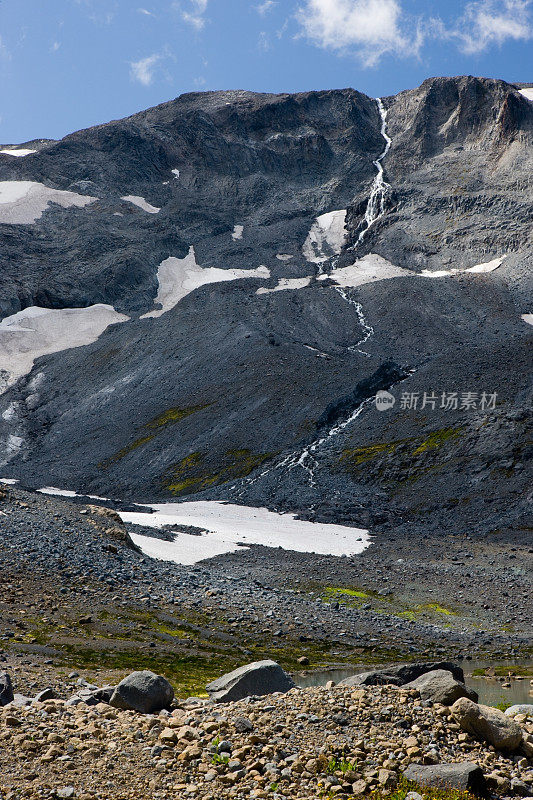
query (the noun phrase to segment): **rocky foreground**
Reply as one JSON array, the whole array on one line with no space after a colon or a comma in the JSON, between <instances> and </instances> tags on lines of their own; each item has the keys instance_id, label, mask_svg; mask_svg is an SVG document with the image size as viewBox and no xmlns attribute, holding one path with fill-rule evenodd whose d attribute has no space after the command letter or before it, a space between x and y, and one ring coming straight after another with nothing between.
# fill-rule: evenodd
<instances>
[{"instance_id":1,"label":"rocky foreground","mask_svg":"<svg viewBox=\"0 0 533 800\"><path fill-rule=\"evenodd\" d=\"M73 699L59 699L52 689L31 700L13 693L7 673L0 677L0 698L11 700L0 711L0 798L7 800L18 798L77 798L81 800L108 800L112 798L202 798L206 800L225 798L299 798L385 796L405 797L409 789L419 789L424 797L458 797L463 793L527 797L533 795L533 715L533 706L514 708L514 716L474 703L451 673L439 669L403 686L344 685L302 690L295 688L261 697L249 696L228 704L194 698L172 701L172 688L164 679L148 672L135 673L124 680L109 694L99 690L107 702L95 702L94 691L79 678L80 694ZM226 679L233 692L242 685L243 675ZM168 707L154 713L141 713L133 708L152 709L163 703ZM251 666L253 670L273 669L271 662Z\"/></svg>"}]
</instances>

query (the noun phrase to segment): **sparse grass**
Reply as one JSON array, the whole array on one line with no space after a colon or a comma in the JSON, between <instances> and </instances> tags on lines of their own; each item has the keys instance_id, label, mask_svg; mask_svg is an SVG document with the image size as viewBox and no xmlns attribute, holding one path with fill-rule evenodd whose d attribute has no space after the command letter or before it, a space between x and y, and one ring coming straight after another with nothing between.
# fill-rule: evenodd
<instances>
[{"instance_id":1,"label":"sparse grass","mask_svg":"<svg viewBox=\"0 0 533 800\"><path fill-rule=\"evenodd\" d=\"M423 800L476 800L475 796L468 792L465 792L450 788L435 788L421 787L414 783L400 777L397 788L393 790L378 789L365 794L365 797L371 800L405 800L406 795L411 791L416 791L422 796ZM328 800L332 800L335 796L332 790L326 790L323 783L319 783L318 788L318 797ZM348 800L352 800L355 795L348 795Z\"/></svg>"}]
</instances>

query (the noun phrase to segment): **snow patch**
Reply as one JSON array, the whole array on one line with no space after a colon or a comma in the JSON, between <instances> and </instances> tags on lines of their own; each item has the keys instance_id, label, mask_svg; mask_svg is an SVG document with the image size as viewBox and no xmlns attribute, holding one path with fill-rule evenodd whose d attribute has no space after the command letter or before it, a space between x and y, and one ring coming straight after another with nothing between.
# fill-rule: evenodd
<instances>
[{"instance_id":1,"label":"snow patch","mask_svg":"<svg viewBox=\"0 0 533 800\"><path fill-rule=\"evenodd\" d=\"M330 276L319 276L319 279L323 280L329 277L338 285L347 288L352 288L369 283L399 277L413 276L415 273L400 267L396 266L387 260L376 254L371 253L356 261L354 264L333 270Z\"/></svg>"},{"instance_id":2,"label":"snow patch","mask_svg":"<svg viewBox=\"0 0 533 800\"><path fill-rule=\"evenodd\" d=\"M436 271L424 270L419 274L423 277L432 278L437 278L450 276L463 273L471 273L475 274L484 273L489 273L500 267L506 257L504 256L492 260L489 262L482 263L469 268L460 269L458 268L453 268L450 270L440 270Z\"/></svg>"},{"instance_id":3,"label":"snow patch","mask_svg":"<svg viewBox=\"0 0 533 800\"><path fill-rule=\"evenodd\" d=\"M17 149L4 149L0 150L0 153L16 157L24 157L28 155L33 154L37 152L37 150L31 149L26 149L21 148Z\"/></svg>"},{"instance_id":4,"label":"snow patch","mask_svg":"<svg viewBox=\"0 0 533 800\"><path fill-rule=\"evenodd\" d=\"M86 497L91 499L104 501L109 499L103 497L92 495L87 495L79 494L73 491L69 490L65 490L54 487L46 487L36 490L40 493L47 495L64 497L71 498L82 498Z\"/></svg>"},{"instance_id":5,"label":"snow patch","mask_svg":"<svg viewBox=\"0 0 533 800\"><path fill-rule=\"evenodd\" d=\"M7 485L14 485L20 482L19 481L18 479L0 478L0 483Z\"/></svg>"},{"instance_id":6,"label":"snow patch","mask_svg":"<svg viewBox=\"0 0 533 800\"><path fill-rule=\"evenodd\" d=\"M72 192L53 189L37 182L29 181L1 181L0 186L0 223L11 224L31 224L40 218L50 203L55 203L64 208L73 207L82 208L96 201L97 197L85 196Z\"/></svg>"},{"instance_id":7,"label":"snow patch","mask_svg":"<svg viewBox=\"0 0 533 800\"><path fill-rule=\"evenodd\" d=\"M243 238L244 225L235 225L232 233L231 236L234 241L239 240Z\"/></svg>"},{"instance_id":8,"label":"snow patch","mask_svg":"<svg viewBox=\"0 0 533 800\"><path fill-rule=\"evenodd\" d=\"M331 524L309 522L296 519L294 514L281 514L262 508L249 507L213 501L173 503L153 505L154 513L130 512L118 512L124 522L159 528L165 525L189 525L207 531L202 536L193 536L183 533L177 533L174 542L166 542L132 533L131 537L146 555L164 560L187 565L225 553L236 552L243 547L255 544L288 550L338 556L359 554L370 545L368 530Z\"/></svg>"},{"instance_id":9,"label":"snow patch","mask_svg":"<svg viewBox=\"0 0 533 800\"><path fill-rule=\"evenodd\" d=\"M32 306L3 319L0 323L0 362L8 375L6 385L0 388L0 393L21 377L31 371L35 360L41 356L89 344L97 340L110 324L128 321L129 317L119 313L110 305L98 304L85 308L49 309Z\"/></svg>"},{"instance_id":10,"label":"snow patch","mask_svg":"<svg viewBox=\"0 0 533 800\"><path fill-rule=\"evenodd\" d=\"M180 170L178 169L171 169L172 173L175 177L177 179L179 178L180 174Z\"/></svg>"},{"instance_id":11,"label":"snow patch","mask_svg":"<svg viewBox=\"0 0 533 800\"><path fill-rule=\"evenodd\" d=\"M522 95L528 100L533 102L533 87L529 87L531 88L526 88L519 90Z\"/></svg>"},{"instance_id":12,"label":"snow patch","mask_svg":"<svg viewBox=\"0 0 533 800\"><path fill-rule=\"evenodd\" d=\"M161 209L150 204L144 198L140 196L129 195L121 197L122 200L130 203L138 207L148 213L155 214L159 213Z\"/></svg>"},{"instance_id":13,"label":"snow patch","mask_svg":"<svg viewBox=\"0 0 533 800\"><path fill-rule=\"evenodd\" d=\"M159 317L174 307L187 295L203 285L249 278L255 278L266 279L270 277L270 270L264 266L249 270L237 269L204 268L196 263L194 247L191 246L187 255L182 259L171 257L162 262L158 270L159 290L154 302L161 305L161 309L151 311L141 316L141 319Z\"/></svg>"},{"instance_id":14,"label":"snow patch","mask_svg":"<svg viewBox=\"0 0 533 800\"><path fill-rule=\"evenodd\" d=\"M256 292L257 295L271 293L286 290L292 290L304 288L309 285L311 281L311 277L305 277L301 278L281 278L276 286L272 288L261 287Z\"/></svg>"},{"instance_id":15,"label":"snow patch","mask_svg":"<svg viewBox=\"0 0 533 800\"><path fill-rule=\"evenodd\" d=\"M293 259L294 256L289 254L277 254L276 257L278 260L283 261L288 261L292 259Z\"/></svg>"},{"instance_id":16,"label":"snow patch","mask_svg":"<svg viewBox=\"0 0 533 800\"><path fill-rule=\"evenodd\" d=\"M530 325L533 325L533 313L529 313L531 314L525 314L521 315L521 319L525 322Z\"/></svg>"},{"instance_id":17,"label":"snow patch","mask_svg":"<svg viewBox=\"0 0 533 800\"><path fill-rule=\"evenodd\" d=\"M302 253L308 262L318 264L322 264L331 257L340 253L345 241L347 233L345 228L346 210L337 210L323 214L316 218L302 247Z\"/></svg>"}]
</instances>

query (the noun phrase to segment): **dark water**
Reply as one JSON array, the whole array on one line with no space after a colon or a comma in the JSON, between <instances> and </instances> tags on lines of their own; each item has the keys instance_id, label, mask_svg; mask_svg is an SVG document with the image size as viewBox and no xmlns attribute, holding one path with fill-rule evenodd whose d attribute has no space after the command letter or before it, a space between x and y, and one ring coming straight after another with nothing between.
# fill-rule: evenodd
<instances>
[{"instance_id":1,"label":"dark water","mask_svg":"<svg viewBox=\"0 0 533 800\"><path fill-rule=\"evenodd\" d=\"M465 680L468 687L474 689L478 694L480 703L493 706L502 703L513 704L526 703L533 704L533 686L529 684L532 679L528 677L521 680L510 679L510 687L506 688L497 679L482 677L472 677L472 672L481 669L485 669L503 664L510 667L517 666L533 666L532 661L516 660L507 660L503 662L470 660L461 662L465 675ZM312 672L297 673L293 676L296 684L301 688L323 686L329 681L338 683L344 679L374 668L382 669L383 665L376 667L369 665L358 665L358 666Z\"/></svg>"}]
</instances>

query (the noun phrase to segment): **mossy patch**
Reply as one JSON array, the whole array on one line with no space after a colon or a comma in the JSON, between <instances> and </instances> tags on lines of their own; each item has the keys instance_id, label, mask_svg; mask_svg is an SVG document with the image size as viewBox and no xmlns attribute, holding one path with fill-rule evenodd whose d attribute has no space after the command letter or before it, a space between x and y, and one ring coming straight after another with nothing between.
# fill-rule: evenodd
<instances>
[{"instance_id":1,"label":"mossy patch","mask_svg":"<svg viewBox=\"0 0 533 800\"><path fill-rule=\"evenodd\" d=\"M145 427L152 429L160 429L166 426L174 424L195 413L209 407L210 404L202 404L200 405L192 406L185 408L170 408L146 424Z\"/></svg>"},{"instance_id":2,"label":"mossy patch","mask_svg":"<svg viewBox=\"0 0 533 800\"><path fill-rule=\"evenodd\" d=\"M122 448L113 455L98 464L99 469L105 470L115 463L121 460L134 451L152 441L159 432L169 426L176 424L189 416L209 407L210 404L202 404L182 408L174 407L166 410L142 426L142 429L155 432L144 434Z\"/></svg>"},{"instance_id":3,"label":"mossy patch","mask_svg":"<svg viewBox=\"0 0 533 800\"><path fill-rule=\"evenodd\" d=\"M461 432L462 428L448 428L432 432L428 437L419 444L413 452L413 455L418 455L427 451L439 448L448 441L458 438Z\"/></svg>"},{"instance_id":4,"label":"mossy patch","mask_svg":"<svg viewBox=\"0 0 533 800\"><path fill-rule=\"evenodd\" d=\"M185 457L179 462L168 469L164 476L163 481L164 487L177 496L195 493L234 480L246 477L256 468L273 457L275 453L253 453L248 449L227 450L223 455L217 470L206 468L207 455L200 452L194 452Z\"/></svg>"}]
</instances>

